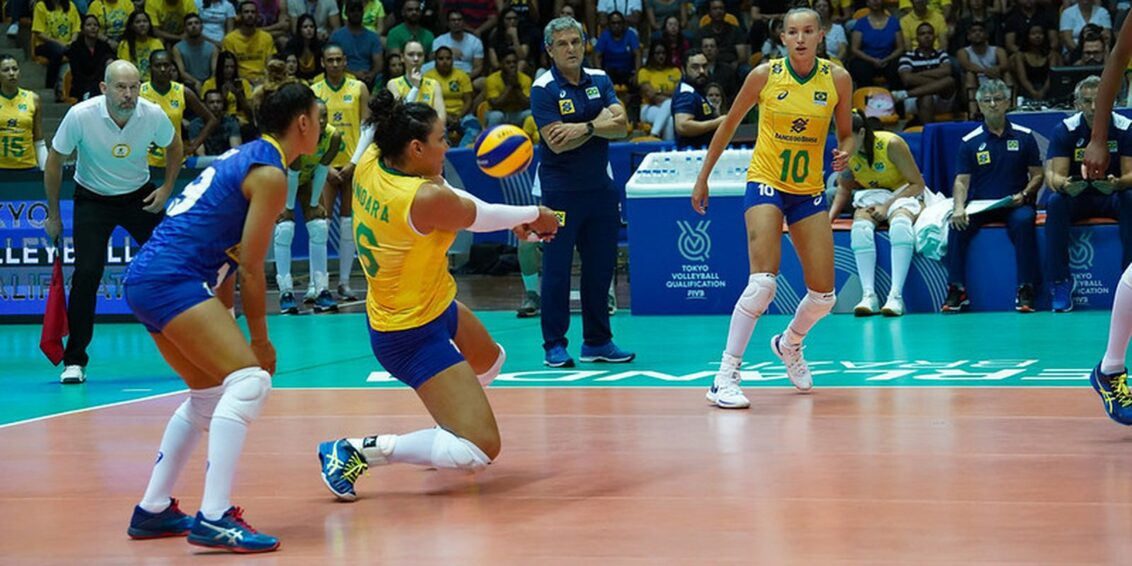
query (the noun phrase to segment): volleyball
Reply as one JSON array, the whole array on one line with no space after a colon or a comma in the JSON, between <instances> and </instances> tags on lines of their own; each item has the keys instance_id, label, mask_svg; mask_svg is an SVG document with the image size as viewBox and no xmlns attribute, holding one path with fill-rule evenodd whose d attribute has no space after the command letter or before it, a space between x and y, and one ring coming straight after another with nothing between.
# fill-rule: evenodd
<instances>
[{"instance_id":1,"label":"volleyball","mask_svg":"<svg viewBox=\"0 0 1132 566\"><path fill-rule=\"evenodd\" d=\"M485 131L477 138L474 149L478 166L486 174L492 177L501 178L508 177L525 171L531 162L533 155L533 144L528 135L520 128L513 125L498 125Z\"/></svg>"}]
</instances>

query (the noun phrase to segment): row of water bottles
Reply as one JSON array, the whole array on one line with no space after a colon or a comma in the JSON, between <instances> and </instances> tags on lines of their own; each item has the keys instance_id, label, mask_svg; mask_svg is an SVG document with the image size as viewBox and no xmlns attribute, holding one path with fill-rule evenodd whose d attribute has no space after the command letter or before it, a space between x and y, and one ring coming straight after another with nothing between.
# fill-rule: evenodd
<instances>
[{"instance_id":1,"label":"row of water bottles","mask_svg":"<svg viewBox=\"0 0 1132 566\"><path fill-rule=\"evenodd\" d=\"M645 185L676 184L690 185L694 183L704 166L706 150L691 150L689 151L671 151L655 152L648 155L638 168L633 179L636 184ZM727 149L721 156L712 171L708 181L714 183L719 182L744 184L752 150Z\"/></svg>"}]
</instances>

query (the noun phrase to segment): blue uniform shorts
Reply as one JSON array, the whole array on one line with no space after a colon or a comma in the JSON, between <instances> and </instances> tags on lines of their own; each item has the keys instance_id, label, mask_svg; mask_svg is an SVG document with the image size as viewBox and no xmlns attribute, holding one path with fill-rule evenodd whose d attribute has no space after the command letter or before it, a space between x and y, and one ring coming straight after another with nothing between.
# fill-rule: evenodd
<instances>
[{"instance_id":1,"label":"blue uniform shorts","mask_svg":"<svg viewBox=\"0 0 1132 566\"><path fill-rule=\"evenodd\" d=\"M466 360L454 343L458 325L458 312L455 300L449 307L438 317L422 326L404 330L384 332L375 330L370 325L371 346L377 360L391 375L415 390L441 371Z\"/></svg>"},{"instance_id":2,"label":"blue uniform shorts","mask_svg":"<svg viewBox=\"0 0 1132 566\"><path fill-rule=\"evenodd\" d=\"M828 213L824 192L820 192L812 195L798 195L782 192L768 184L753 182L748 182L744 199L744 211L754 206L768 204L778 207L784 214L787 224L790 225L818 213Z\"/></svg>"},{"instance_id":3,"label":"blue uniform shorts","mask_svg":"<svg viewBox=\"0 0 1132 566\"><path fill-rule=\"evenodd\" d=\"M208 283L204 281L187 278L182 280L140 281L128 281L125 286L125 298L135 316L150 333L160 333L173 318L191 308L214 297L213 292Z\"/></svg>"}]
</instances>

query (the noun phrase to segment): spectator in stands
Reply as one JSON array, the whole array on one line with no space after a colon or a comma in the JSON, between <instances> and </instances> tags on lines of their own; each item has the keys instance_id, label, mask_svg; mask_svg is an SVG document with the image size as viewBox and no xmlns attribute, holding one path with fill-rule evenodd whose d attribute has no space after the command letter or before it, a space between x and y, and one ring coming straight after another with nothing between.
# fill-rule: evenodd
<instances>
[{"instance_id":1,"label":"spectator in stands","mask_svg":"<svg viewBox=\"0 0 1132 566\"><path fill-rule=\"evenodd\" d=\"M531 78L518 70L518 56L512 51L504 51L501 63L501 68L487 77L485 83L485 98L490 108L486 115L486 123L488 128L505 123L522 127L526 119L531 116L530 101Z\"/></svg>"},{"instance_id":2,"label":"spectator in stands","mask_svg":"<svg viewBox=\"0 0 1132 566\"><path fill-rule=\"evenodd\" d=\"M95 0L89 5L87 13L93 15L98 18L102 35L100 37L106 41L115 51L126 29L126 23L130 14L135 11L134 6L130 0Z\"/></svg>"},{"instance_id":3,"label":"spectator in stands","mask_svg":"<svg viewBox=\"0 0 1132 566\"><path fill-rule=\"evenodd\" d=\"M44 169L47 153L42 124L44 109L39 96L34 91L20 88L20 66L15 57L3 53L0 57L0 120L5 124L0 136L3 149L0 153L0 171Z\"/></svg>"},{"instance_id":4,"label":"spectator in stands","mask_svg":"<svg viewBox=\"0 0 1132 566\"><path fill-rule=\"evenodd\" d=\"M862 110L855 110L852 125L856 150L838 179L838 189L829 213L832 222L846 205L851 203L854 212L851 230L851 243L862 288L862 299L853 311L858 316L868 316L879 313L889 316L902 316L905 310L902 295L907 274L912 262L915 239L913 225L923 206L923 193L927 186L906 142L899 135L875 130ZM891 249L892 282L883 308L879 303L875 288L876 251L875 228L883 224L888 224Z\"/></svg>"},{"instance_id":5,"label":"spectator in stands","mask_svg":"<svg viewBox=\"0 0 1132 566\"><path fill-rule=\"evenodd\" d=\"M681 70L671 64L667 46L660 42L654 42L651 48L647 64L637 72L637 82L641 98L640 120L651 124L651 135L669 141L676 139L671 106L672 97L681 81Z\"/></svg>"},{"instance_id":6,"label":"spectator in stands","mask_svg":"<svg viewBox=\"0 0 1132 566\"><path fill-rule=\"evenodd\" d=\"M363 5L363 11L362 26L382 37L385 32L385 28L386 10L381 0L364 0ZM341 2L342 7L340 21L346 21L347 17L345 8L346 2Z\"/></svg>"},{"instance_id":7,"label":"spectator in stands","mask_svg":"<svg viewBox=\"0 0 1132 566\"><path fill-rule=\"evenodd\" d=\"M402 76L387 83L387 89L399 100L405 99L409 102L416 102L432 106L442 121L447 119L445 103L440 83L430 78L424 77L422 68L425 60L425 53L421 44L415 40L411 40L404 45L402 54L405 65L405 71Z\"/></svg>"},{"instance_id":8,"label":"spectator in stands","mask_svg":"<svg viewBox=\"0 0 1132 566\"><path fill-rule=\"evenodd\" d=\"M149 56L154 51L164 49L163 43L151 35L152 28L150 19L146 12L140 11L134 11L127 20L127 28L117 49L117 58L129 61L135 65L139 72L142 82L150 81Z\"/></svg>"},{"instance_id":9,"label":"spectator in stands","mask_svg":"<svg viewBox=\"0 0 1132 566\"><path fill-rule=\"evenodd\" d=\"M150 64L152 80L141 85L138 96L154 103L163 110L172 123L176 138L182 138L182 129L186 111L203 118L205 123L201 131L184 146L183 155L193 155L206 138L220 122L205 106L192 90L186 89L183 84L173 80L177 71L170 53L165 50L156 50L150 56ZM165 148L152 144L148 149L150 167L165 168Z\"/></svg>"},{"instance_id":10,"label":"spectator in stands","mask_svg":"<svg viewBox=\"0 0 1132 566\"><path fill-rule=\"evenodd\" d=\"M455 12L461 12L463 21L463 27L478 37L486 37L486 34L494 28L498 19L498 6L495 0L442 0L441 9L445 15ZM450 26L451 32L451 19L448 19Z\"/></svg>"},{"instance_id":11,"label":"spectator in stands","mask_svg":"<svg viewBox=\"0 0 1132 566\"><path fill-rule=\"evenodd\" d=\"M285 57L279 54L274 54L268 62L266 67L265 80L254 88L252 94L251 105L253 112L258 116L259 109L268 93L274 92L283 86L283 83L288 80Z\"/></svg>"},{"instance_id":12,"label":"spectator in stands","mask_svg":"<svg viewBox=\"0 0 1132 566\"><path fill-rule=\"evenodd\" d=\"M226 114L235 117L240 125L242 138L247 142L257 137L251 104L253 89L249 81L240 77L238 63L235 55L227 51L222 51L218 58L214 76L205 82L202 86L202 91L219 90L225 98L225 108Z\"/></svg>"},{"instance_id":13,"label":"spectator in stands","mask_svg":"<svg viewBox=\"0 0 1132 566\"><path fill-rule=\"evenodd\" d=\"M1082 31L1078 45L1078 49L1073 55L1074 64L1078 66L1103 66L1107 60L1108 50L1103 36L1097 27L1089 23Z\"/></svg>"},{"instance_id":14,"label":"spectator in stands","mask_svg":"<svg viewBox=\"0 0 1132 566\"><path fill-rule=\"evenodd\" d=\"M834 20L832 9L831 0L814 0L812 7L819 14L825 35L825 41L826 57L839 61L843 61L848 53L848 37L843 26Z\"/></svg>"},{"instance_id":15,"label":"spectator in stands","mask_svg":"<svg viewBox=\"0 0 1132 566\"><path fill-rule=\"evenodd\" d=\"M82 19L82 34L68 48L66 55L71 65L72 81L69 96L79 101L101 94L99 85L103 79L106 66L115 59L115 52L107 42L100 38L100 27L99 20L94 14L89 14Z\"/></svg>"},{"instance_id":16,"label":"spectator in stands","mask_svg":"<svg viewBox=\"0 0 1132 566\"><path fill-rule=\"evenodd\" d=\"M290 21L294 23L294 27L291 31L292 36L302 35L301 21L305 15L313 19L316 30L316 38L321 42L326 41L332 32L341 27L342 23L338 13L338 3L334 0L287 0L287 11ZM315 56L316 61L321 57Z\"/></svg>"},{"instance_id":17,"label":"spectator in stands","mask_svg":"<svg viewBox=\"0 0 1132 566\"><path fill-rule=\"evenodd\" d=\"M711 37L703 37L700 43L700 52L707 60L706 68L708 75L707 81L720 84L729 96L735 95L738 91L740 84L738 74L734 66L719 62L717 58L718 52L716 39Z\"/></svg>"},{"instance_id":18,"label":"spectator in stands","mask_svg":"<svg viewBox=\"0 0 1132 566\"><path fill-rule=\"evenodd\" d=\"M921 24L926 23L932 26L934 33L935 43L931 48L938 50L946 48L948 44L949 27L942 14L930 7L929 0L912 0L912 10L902 17L900 21L905 48L910 52L918 48L918 29Z\"/></svg>"},{"instance_id":19,"label":"spectator in stands","mask_svg":"<svg viewBox=\"0 0 1132 566\"><path fill-rule=\"evenodd\" d=\"M899 85L898 61L904 52L903 37L898 19L889 15L884 6L884 0L868 0L869 13L856 21L852 30L850 52L852 56L847 68L858 86L866 86L874 84L877 77L882 76L886 78L890 91Z\"/></svg>"},{"instance_id":20,"label":"spectator in stands","mask_svg":"<svg viewBox=\"0 0 1132 566\"><path fill-rule=\"evenodd\" d=\"M664 21L662 29L653 36L653 43L662 43L666 46L669 56L669 61L670 65L679 69L683 68L684 53L692 47L689 41L683 34L681 21L673 16L669 16Z\"/></svg>"},{"instance_id":21,"label":"spectator in stands","mask_svg":"<svg viewBox=\"0 0 1132 566\"><path fill-rule=\"evenodd\" d=\"M597 0L596 7L599 29L603 30L609 25L609 21L613 13L617 13L621 14L623 20L628 20L628 25L634 28L638 28L641 22L643 13L642 0Z\"/></svg>"},{"instance_id":22,"label":"spectator in stands","mask_svg":"<svg viewBox=\"0 0 1132 566\"><path fill-rule=\"evenodd\" d=\"M202 92L201 86L212 74L219 56L219 49L211 43L206 41L203 36L203 21L198 13L194 12L185 16L184 26L185 30L185 38L174 45L172 52L174 61L180 71L181 81L196 92Z\"/></svg>"},{"instance_id":23,"label":"spectator in stands","mask_svg":"<svg viewBox=\"0 0 1132 566\"><path fill-rule=\"evenodd\" d=\"M381 72L383 62L381 38L375 33L363 27L363 4L361 0L347 0L346 5L347 24L333 33L330 38L330 43L335 44L341 47L347 59L347 70L366 85L372 85L377 74Z\"/></svg>"},{"instance_id":24,"label":"spectator in stands","mask_svg":"<svg viewBox=\"0 0 1132 566\"><path fill-rule=\"evenodd\" d=\"M951 61L946 52L936 48L935 27L926 21L918 26L917 47L905 53L900 60L898 68L902 82L906 89L893 91L893 97L896 104L904 103L905 111L915 111L921 124L934 123L936 112L950 112L954 102L956 90L956 82L953 76Z\"/></svg>"},{"instance_id":25,"label":"spectator in stands","mask_svg":"<svg viewBox=\"0 0 1132 566\"><path fill-rule=\"evenodd\" d=\"M969 32L972 25L977 22L983 24L988 43L998 45L1001 40L1000 35L1000 21L998 15L987 6L987 0L967 0L965 7L961 10L961 15L955 27L955 33L952 39L951 48L955 52L966 45L960 42L969 37Z\"/></svg>"},{"instance_id":26,"label":"spectator in stands","mask_svg":"<svg viewBox=\"0 0 1132 566\"><path fill-rule=\"evenodd\" d=\"M1052 191L1046 204L1047 214L1045 229L1047 248L1047 266L1051 283L1052 307L1053 312L1065 312L1073 309L1072 293L1075 283L1069 271L1070 228L1074 222L1091 217L1104 217L1118 220L1123 251L1121 269L1127 268L1132 259L1132 191L1128 190L1132 185L1132 121L1113 111L1107 138L1110 156L1106 179L1084 181L1081 176L1084 159L1084 149L1091 138L1095 112L1094 103L1100 82L1099 76L1090 76L1077 84L1074 94L1077 113L1058 123L1052 134L1049 147L1048 180Z\"/></svg>"},{"instance_id":27,"label":"spectator in stands","mask_svg":"<svg viewBox=\"0 0 1132 566\"><path fill-rule=\"evenodd\" d=\"M519 71L530 74L530 62L534 50L531 46L530 36L521 28L521 16L510 7L506 7L501 11L500 24L493 29L487 42L487 54L490 67L496 69L500 67L500 55L506 51L514 51L519 59Z\"/></svg>"},{"instance_id":28,"label":"spectator in stands","mask_svg":"<svg viewBox=\"0 0 1132 566\"><path fill-rule=\"evenodd\" d=\"M710 82L704 88L705 94L705 98L717 114L727 114L729 107L726 95L721 85Z\"/></svg>"},{"instance_id":29,"label":"spectator in stands","mask_svg":"<svg viewBox=\"0 0 1132 566\"><path fill-rule=\"evenodd\" d=\"M440 47L435 52L435 66L424 74L425 78L432 79L440 85L447 117L447 126L452 144L460 147L462 137L467 138L468 130L480 131L478 122L473 114L472 104L474 92L470 77L464 71L454 68L452 50L447 47Z\"/></svg>"},{"instance_id":30,"label":"spectator in stands","mask_svg":"<svg viewBox=\"0 0 1132 566\"><path fill-rule=\"evenodd\" d=\"M1050 86L1050 68L1061 64L1060 55L1051 46L1047 30L1035 23L1022 38L1022 50L1012 55L1012 66L1015 83L1019 88L1019 94L1024 98L1035 101L1046 101Z\"/></svg>"},{"instance_id":31,"label":"spectator in stands","mask_svg":"<svg viewBox=\"0 0 1132 566\"><path fill-rule=\"evenodd\" d=\"M153 35L168 45L172 45L181 39L185 29L185 17L190 14L196 13L197 9L193 0L145 0L145 11L150 16Z\"/></svg>"},{"instance_id":32,"label":"spectator in stands","mask_svg":"<svg viewBox=\"0 0 1132 566\"><path fill-rule=\"evenodd\" d=\"M286 8L286 0L244 0L254 2L257 7L257 16L256 25L258 29L270 35L276 43L277 48L284 45L287 37L291 34L292 27Z\"/></svg>"},{"instance_id":33,"label":"spectator in stands","mask_svg":"<svg viewBox=\"0 0 1132 566\"><path fill-rule=\"evenodd\" d=\"M236 25L236 12L232 2L225 0L197 0L197 11L203 21L202 34L205 39L219 48L226 34L233 30Z\"/></svg>"},{"instance_id":34,"label":"spectator in stands","mask_svg":"<svg viewBox=\"0 0 1132 566\"><path fill-rule=\"evenodd\" d=\"M708 25L701 28L697 34L697 39L702 40L709 37L715 39L718 51L717 60L737 68L746 68L749 64L749 59L751 46L747 42L747 34L737 26L727 22L725 18L726 10L724 0L711 0L709 4L709 12L710 21Z\"/></svg>"},{"instance_id":35,"label":"spectator in stands","mask_svg":"<svg viewBox=\"0 0 1132 566\"><path fill-rule=\"evenodd\" d=\"M686 14L681 0L645 0L645 20L648 24L648 29L654 38L662 34L669 18L676 18L676 31L678 32L686 26ZM680 63L676 61L675 66L679 67Z\"/></svg>"},{"instance_id":36,"label":"spectator in stands","mask_svg":"<svg viewBox=\"0 0 1132 566\"><path fill-rule=\"evenodd\" d=\"M785 0L761 0L750 3L749 14L750 27L748 34L748 44L752 46L762 46L770 34L770 23L776 20L781 20L789 9L791 1ZM696 5L703 4L699 0Z\"/></svg>"},{"instance_id":37,"label":"spectator in stands","mask_svg":"<svg viewBox=\"0 0 1132 566\"><path fill-rule=\"evenodd\" d=\"M318 36L316 21L314 17L308 14L303 14L298 17L297 29L298 33L290 39L284 51L290 56L296 57L297 65L295 76L308 82L323 73L321 57L323 43Z\"/></svg>"},{"instance_id":38,"label":"spectator in stands","mask_svg":"<svg viewBox=\"0 0 1132 566\"><path fill-rule=\"evenodd\" d=\"M771 28L767 38L761 46L752 46L759 50L762 60L767 60L775 58L781 58L786 56L787 50L782 41L782 35L783 19L776 19L771 22Z\"/></svg>"},{"instance_id":39,"label":"spectator in stands","mask_svg":"<svg viewBox=\"0 0 1132 566\"><path fill-rule=\"evenodd\" d=\"M671 105L677 146L681 148L699 148L707 146L719 125L725 120L726 116L718 113L705 98L704 90L709 81L706 56L697 50L693 49L687 52L683 78L673 98Z\"/></svg>"},{"instance_id":40,"label":"spectator in stands","mask_svg":"<svg viewBox=\"0 0 1132 566\"><path fill-rule=\"evenodd\" d=\"M1026 38L1031 32L1034 26L1040 27L1047 36L1047 45L1052 49L1059 52L1059 42L1057 17L1053 10L1046 8L1040 9L1037 5L1037 0L1019 0L1014 8L1006 18L1003 28L1005 35L1004 43L1008 53L1013 54L1025 50Z\"/></svg>"},{"instance_id":41,"label":"spectator in stands","mask_svg":"<svg viewBox=\"0 0 1132 566\"><path fill-rule=\"evenodd\" d=\"M375 82L375 90L384 88L392 81L404 75L404 63L401 54L391 53L386 56L383 72Z\"/></svg>"},{"instance_id":42,"label":"spectator in stands","mask_svg":"<svg viewBox=\"0 0 1132 566\"><path fill-rule=\"evenodd\" d=\"M484 48L480 39L465 30L465 19L463 13L458 10L451 10L446 15L449 32L437 37L433 44L433 51L442 46L449 47L453 53L455 67L467 73L474 83L484 75Z\"/></svg>"},{"instance_id":43,"label":"spectator in stands","mask_svg":"<svg viewBox=\"0 0 1132 566\"><path fill-rule=\"evenodd\" d=\"M1004 49L988 44L986 29L982 22L972 22L968 30L969 45L959 50L957 58L964 77L963 82L964 88L968 94L980 86L992 80L1000 80L1007 81L1012 80L1009 75L1009 60ZM975 114L974 109L969 100L969 110L971 115Z\"/></svg>"},{"instance_id":44,"label":"spectator in stands","mask_svg":"<svg viewBox=\"0 0 1132 566\"><path fill-rule=\"evenodd\" d=\"M1112 20L1109 13L1104 7L1096 5L1095 0L1078 0L1073 4L1067 7L1061 13L1059 26L1062 50L1066 54L1071 53L1077 50L1080 33L1086 24L1094 24L1102 28L1106 45L1111 39Z\"/></svg>"},{"instance_id":45,"label":"spectator in stands","mask_svg":"<svg viewBox=\"0 0 1132 566\"><path fill-rule=\"evenodd\" d=\"M219 117L219 124L204 140L203 144L197 147L196 156L218 156L242 143L239 124L235 118L227 114L225 108L225 96L218 90L213 89L205 93L205 105L213 115ZM205 122L203 117L197 117L190 122L188 133L191 138L196 139L204 129Z\"/></svg>"},{"instance_id":46,"label":"spectator in stands","mask_svg":"<svg viewBox=\"0 0 1132 566\"><path fill-rule=\"evenodd\" d=\"M607 15L608 27L601 34L594 49L594 62L596 67L605 70L615 85L627 87L632 83L636 73L640 66L640 43L635 29L626 29L626 17L619 12L615 11Z\"/></svg>"},{"instance_id":47,"label":"spectator in stands","mask_svg":"<svg viewBox=\"0 0 1132 566\"><path fill-rule=\"evenodd\" d=\"M422 44L426 53L432 53L432 44L435 38L432 32L421 25L421 3L417 0L405 0L402 6L401 13L402 17L400 23L391 29L386 37L386 49L392 52L400 52L404 44L410 40L414 40Z\"/></svg>"},{"instance_id":48,"label":"spectator in stands","mask_svg":"<svg viewBox=\"0 0 1132 566\"><path fill-rule=\"evenodd\" d=\"M81 25L80 16L74 4L69 0L41 0L35 3L32 27L35 46L34 54L48 59L45 88L56 90L55 96L57 103L63 100L60 72L67 47L79 36Z\"/></svg>"},{"instance_id":49,"label":"spectator in stands","mask_svg":"<svg viewBox=\"0 0 1132 566\"><path fill-rule=\"evenodd\" d=\"M943 312L960 312L970 305L965 286L967 251L971 240L983 225L989 222L1006 222L1009 236L1014 246L1018 287L1015 306L1018 312L1033 312L1038 272L1034 200L1043 180L1039 148L1031 130L1010 123L1005 116L1010 104L1010 89L1002 80L992 79L980 85L976 93L976 99L985 122L964 136L958 152L958 166L953 188L954 207L951 220L946 259L949 275L948 295L942 308ZM1009 205L968 217L967 210L968 199L1000 199L1010 197Z\"/></svg>"},{"instance_id":50,"label":"spectator in stands","mask_svg":"<svg viewBox=\"0 0 1132 566\"><path fill-rule=\"evenodd\" d=\"M940 13L946 21L952 21L953 14L958 10L953 10L953 4L952 0L929 0L929 8L934 11ZM914 0L899 0L898 4L899 14L904 15L914 10ZM846 3L842 6L849 7L852 3Z\"/></svg>"},{"instance_id":51,"label":"spectator in stands","mask_svg":"<svg viewBox=\"0 0 1132 566\"><path fill-rule=\"evenodd\" d=\"M276 51L274 40L270 34L257 28L258 12L257 4L251 0L245 0L239 3L239 24L237 28L226 35L222 42L222 50L234 53L239 64L239 76L255 85L264 80L267 62Z\"/></svg>"}]
</instances>

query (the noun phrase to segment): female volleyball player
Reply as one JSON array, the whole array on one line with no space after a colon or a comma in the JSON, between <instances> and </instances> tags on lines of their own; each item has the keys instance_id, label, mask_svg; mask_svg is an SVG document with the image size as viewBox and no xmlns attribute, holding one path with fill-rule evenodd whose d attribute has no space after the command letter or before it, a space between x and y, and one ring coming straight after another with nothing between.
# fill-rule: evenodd
<instances>
[{"instance_id":1,"label":"female volleyball player","mask_svg":"<svg viewBox=\"0 0 1132 566\"><path fill-rule=\"evenodd\" d=\"M230 505L229 498L236 466L249 424L258 416L270 390L276 357L266 331L264 258L271 244L274 225L287 197L286 163L313 151L320 132L317 103L310 88L293 82L266 96L257 118L265 135L218 158L167 207L165 218L129 267L125 278L126 298L135 315L150 332L164 358L190 388L189 396L173 415L166 428L145 496L135 510L127 533L135 539L188 535L188 543L243 553L271 551L280 546L277 538L257 532L244 521L241 508ZM178 476L203 431L210 431L203 499L195 520L181 512L170 494ZM240 273L244 311L251 336L249 344L220 300L212 296L212 288L234 268Z\"/></svg>"},{"instance_id":2,"label":"female volleyball player","mask_svg":"<svg viewBox=\"0 0 1132 566\"><path fill-rule=\"evenodd\" d=\"M458 231L488 232L519 227L525 238L527 229L549 239L557 230L557 219L547 207L488 204L447 186L441 177L447 146L446 123L430 105L397 101L391 92L382 89L370 103L376 145L369 147L359 162L354 179L355 227L360 261L369 286L366 300L372 348L380 364L393 376L413 388L439 426L402 435L386 434L324 442L318 448L324 482L337 498L349 501L356 499L354 483L369 466L396 463L409 463L442 468L477 471L489 465L500 450L499 432L483 387L497 375L505 359L505 351L495 342L474 314L455 299L457 285L449 272L446 254Z\"/></svg>"},{"instance_id":3,"label":"female volleyball player","mask_svg":"<svg viewBox=\"0 0 1132 566\"><path fill-rule=\"evenodd\" d=\"M759 136L748 171L746 195L744 201L750 271L748 283L735 305L720 368L706 398L721 408L746 408L750 404L740 388L739 366L757 320L774 298L781 254L781 229L784 217L803 269L807 291L786 331L771 338L771 349L785 364L787 375L796 388L807 392L812 386L812 376L802 356L802 340L817 321L829 313L835 302L833 240L824 197L823 157L831 116L836 120L839 147L833 150L833 170L843 171L854 148L850 109L852 84L848 72L815 54L824 37L819 14L809 8L794 8L785 15L782 37L788 56L763 63L748 75L726 119L714 134L691 197L692 208L701 214L706 214L709 193L708 178L742 118L756 103L760 105Z\"/></svg>"},{"instance_id":4,"label":"female volleyball player","mask_svg":"<svg viewBox=\"0 0 1132 566\"><path fill-rule=\"evenodd\" d=\"M1132 425L1132 396L1127 385L1126 353L1132 334L1132 264L1123 273L1116 290L1111 316L1107 347L1103 359L1091 373L1090 381L1102 399L1106 413L1116 422L1126 425ZM1090 143L1086 146L1082 175L1090 179L1104 179L1108 167L1109 151L1107 142L1112 110L1117 91L1122 87L1124 72L1132 58L1132 18L1127 18L1122 26L1108 62L1104 68L1095 101L1095 112Z\"/></svg>"},{"instance_id":5,"label":"female volleyball player","mask_svg":"<svg viewBox=\"0 0 1132 566\"><path fill-rule=\"evenodd\" d=\"M852 129L857 150L838 180L838 190L829 213L830 220L835 220L847 202L851 202L855 210L851 233L851 242L863 291L862 301L854 308L857 316L868 316L880 312L887 316L900 316L904 314L902 291L913 258L914 238L913 225L923 206L922 199L925 183L906 142L897 135L887 132L874 132L863 112L857 109L852 116ZM888 223L891 248L892 282L884 307L879 306L874 286L876 262L875 227L883 223Z\"/></svg>"}]
</instances>

